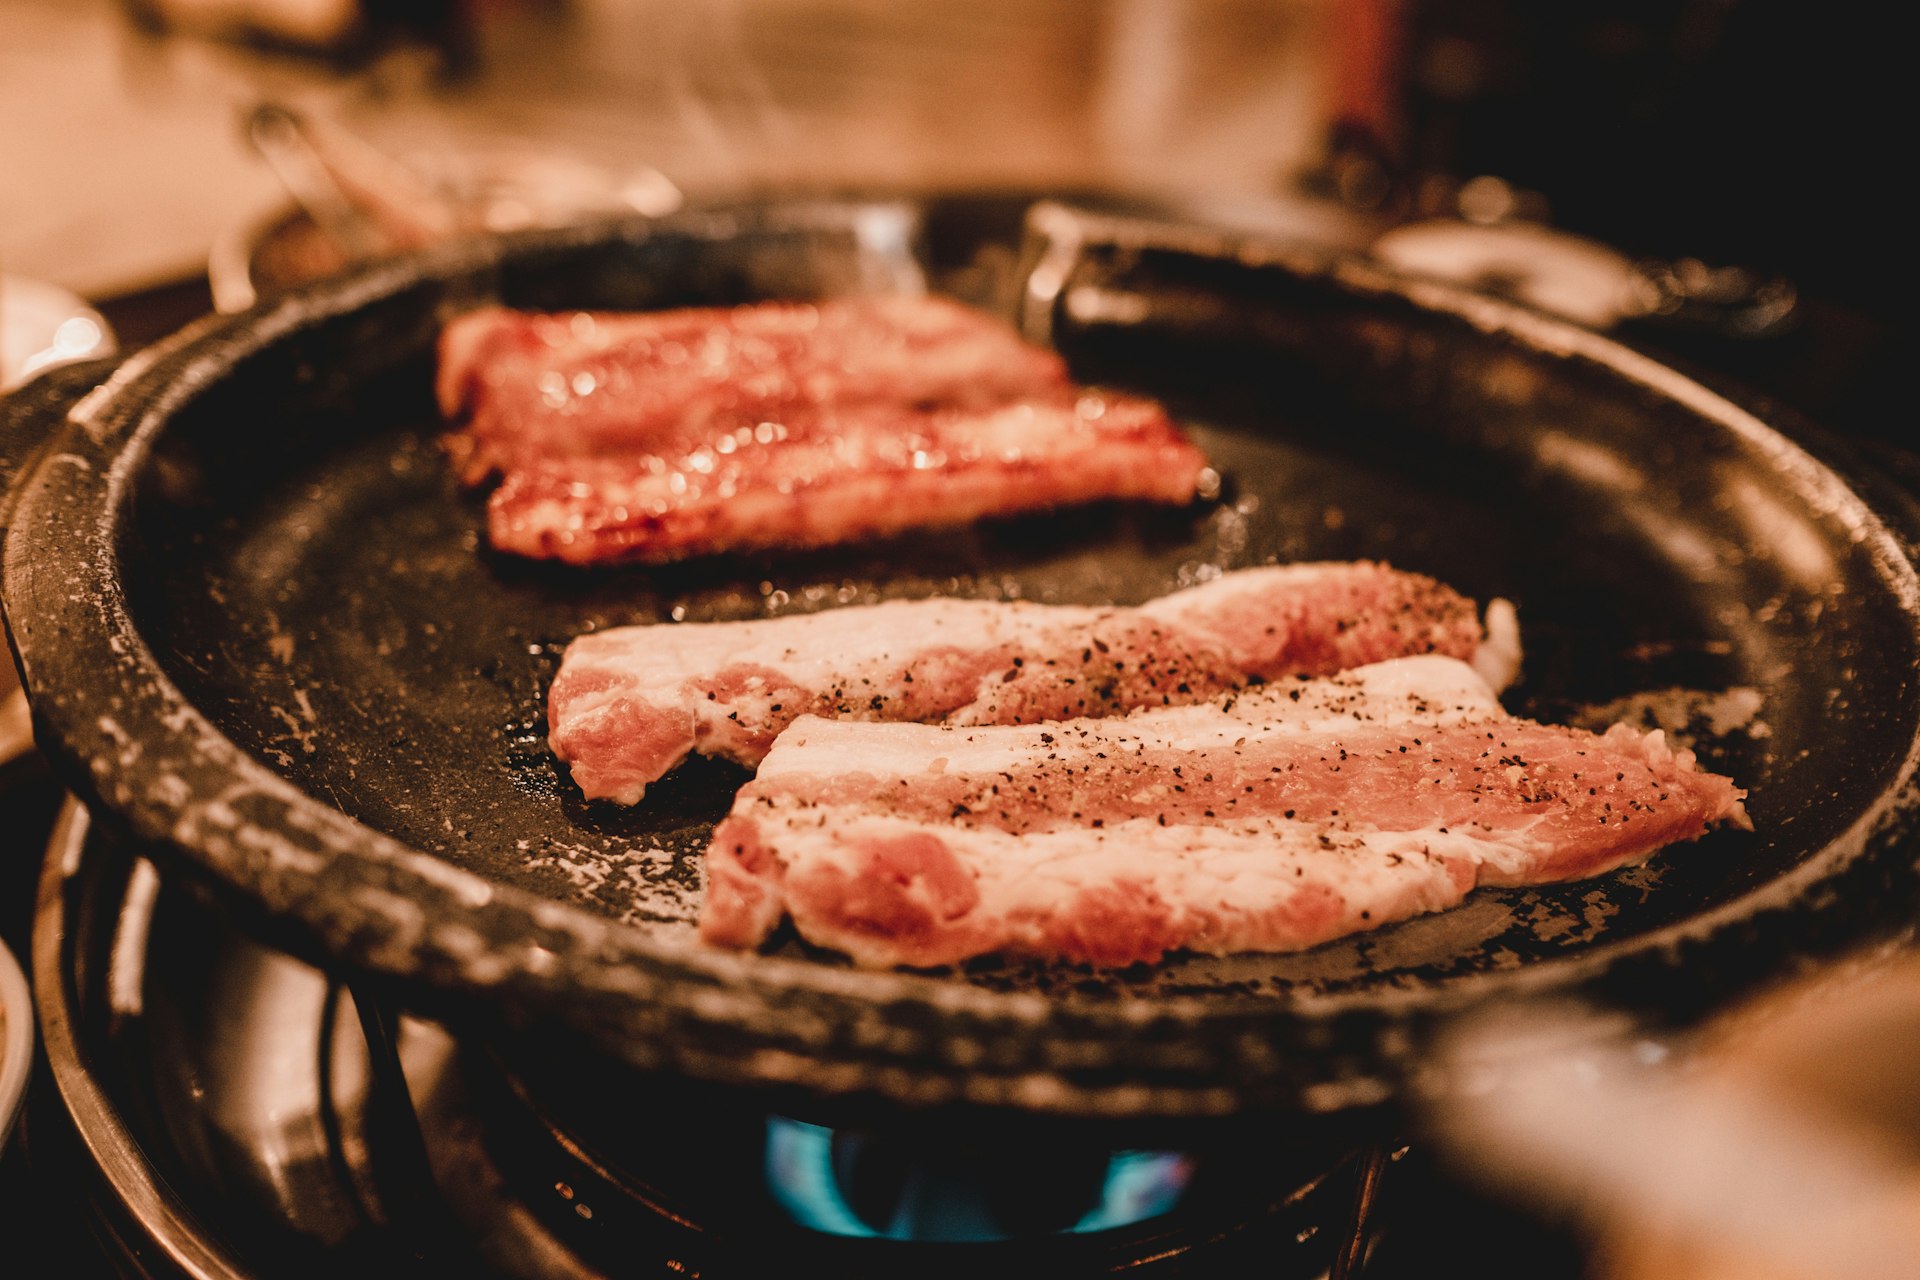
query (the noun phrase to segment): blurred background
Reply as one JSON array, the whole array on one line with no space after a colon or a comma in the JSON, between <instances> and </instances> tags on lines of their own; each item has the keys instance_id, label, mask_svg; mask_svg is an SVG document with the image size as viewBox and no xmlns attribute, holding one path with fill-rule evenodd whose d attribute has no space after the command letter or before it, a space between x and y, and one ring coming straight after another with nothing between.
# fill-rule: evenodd
<instances>
[{"instance_id":1,"label":"blurred background","mask_svg":"<svg viewBox=\"0 0 1920 1280\"><path fill-rule=\"evenodd\" d=\"M878 0L417 0L143 0L139 3L8 0L0 95L10 123L1 162L8 177L0 255L18 267L88 291L138 286L202 265L212 236L285 192L248 146L240 124L254 103L271 98L341 125L396 156L517 146L622 172L644 163L696 193L766 186L1178 185L1265 195L1317 145L1333 11L1318 0L1113 0L932 0L902 4Z\"/></svg>"},{"instance_id":2,"label":"blurred background","mask_svg":"<svg viewBox=\"0 0 1920 1280\"><path fill-rule=\"evenodd\" d=\"M1155 191L1207 203L1215 218L1359 246L1407 223L1546 224L1665 270L1655 310L1708 322L1665 327L1666 344L1849 429L1886 433L1913 311L1904 182L1905 57L1882 7L1854 0L1812 8L1779 0L1577 0L1545 7L1516 0L470 0L0 0L0 269L108 302L174 285L168 306L122 317L141 341L209 300L196 286L224 239L230 255L304 184L309 205L327 195L251 118L263 102L292 110L348 170L387 160L385 194L441 190L513 189L491 224L626 207L654 211L675 187L692 199L765 187ZM1493 288L1536 269L1537 246L1417 242L1397 247L1409 266L1448 263ZM1793 291L1787 308L1741 312L1767 284Z\"/></svg>"}]
</instances>

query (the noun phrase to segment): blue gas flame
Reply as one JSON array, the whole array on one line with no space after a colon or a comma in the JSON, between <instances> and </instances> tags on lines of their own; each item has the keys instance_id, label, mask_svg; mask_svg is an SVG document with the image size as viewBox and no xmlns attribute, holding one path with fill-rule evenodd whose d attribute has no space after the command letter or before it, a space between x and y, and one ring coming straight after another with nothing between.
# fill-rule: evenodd
<instances>
[{"instance_id":1,"label":"blue gas flame","mask_svg":"<svg viewBox=\"0 0 1920 1280\"><path fill-rule=\"evenodd\" d=\"M772 1195L796 1225L835 1236L901 1239L918 1238L911 1221L896 1222L883 1231L862 1220L850 1206L833 1169L832 1129L775 1115L768 1120L765 1179ZM1194 1175L1195 1163L1190 1155L1160 1150L1120 1150L1110 1154L1098 1203L1067 1230L1078 1233L1097 1232L1128 1226L1171 1211L1179 1201ZM984 1240L999 1237L984 1233L974 1238Z\"/></svg>"}]
</instances>

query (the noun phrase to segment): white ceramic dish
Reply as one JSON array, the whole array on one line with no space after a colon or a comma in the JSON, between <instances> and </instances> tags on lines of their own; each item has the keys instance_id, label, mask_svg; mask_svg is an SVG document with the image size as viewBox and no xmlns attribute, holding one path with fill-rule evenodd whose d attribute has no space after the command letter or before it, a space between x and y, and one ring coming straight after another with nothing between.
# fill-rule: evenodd
<instances>
[{"instance_id":1,"label":"white ceramic dish","mask_svg":"<svg viewBox=\"0 0 1920 1280\"><path fill-rule=\"evenodd\" d=\"M114 349L115 339L106 321L75 294L49 283L12 275L0 275L0 393L55 364L107 354Z\"/></svg>"},{"instance_id":2,"label":"white ceramic dish","mask_svg":"<svg viewBox=\"0 0 1920 1280\"><path fill-rule=\"evenodd\" d=\"M5 1148L24 1095L33 1052L33 1006L25 977L9 949L0 943L0 1150Z\"/></svg>"}]
</instances>

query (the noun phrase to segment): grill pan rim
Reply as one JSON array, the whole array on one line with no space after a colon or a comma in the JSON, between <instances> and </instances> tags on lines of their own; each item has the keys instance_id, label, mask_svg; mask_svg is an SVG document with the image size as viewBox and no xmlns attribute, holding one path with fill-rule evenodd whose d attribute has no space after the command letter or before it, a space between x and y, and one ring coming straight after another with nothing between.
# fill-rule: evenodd
<instances>
[{"instance_id":1,"label":"grill pan rim","mask_svg":"<svg viewBox=\"0 0 1920 1280\"><path fill-rule=\"evenodd\" d=\"M991 992L931 975L851 972L804 961L679 947L571 904L491 881L365 826L298 788L219 732L169 679L127 610L116 547L133 481L169 421L228 368L302 328L347 315L423 280L485 270L515 253L643 235L740 235L744 228L849 217L867 205L806 204L793 209L694 213L468 242L377 265L231 317L213 317L134 357L74 407L59 439L20 484L5 554L6 601L42 740L72 783L142 839L164 847L285 922L313 949L377 974L492 994L524 1010L571 986L597 987L613 1005L647 1005L694 1025L713 1023L711 991L748 1000L775 1014L794 1000L823 1002L851 1017L898 1002L928 1007L984 1035L1013 1033L1112 1047L1151 1029L1201 1024L1258 1037L1277 1019L1331 1026L1356 1015L1390 1024L1513 997L1570 990L1628 958L1668 960L1767 911L1790 909L1868 854L1914 803L1920 741L1851 828L1782 877L1675 925L1506 973L1465 975L1421 989L1283 996L1184 996L1069 1006L1035 994ZM1103 231L1267 267L1322 270L1346 290L1408 300L1525 347L1596 363L1766 451L1770 459L1855 524L1887 586L1910 617L1920 610L1920 579L1898 537L1842 478L1797 443L1732 401L1611 340L1494 299L1399 277L1360 262L1232 236L1103 223ZM378 895L520 920L523 948L493 982L474 980L500 959L447 954L446 938L381 936L381 910L346 911L324 891L334 879L353 884L345 865L366 873L364 885ZM1055 1071L998 1077L984 1072L949 1088L1044 1110L1217 1109L1234 1103L1196 1080L1177 1089L1063 1081ZM562 1015L592 1040L651 1067L659 1055L633 1051L639 1028ZM875 1064L856 1086L913 1101L928 1091ZM743 1075L801 1076L763 1061ZM91 579L75 594L68 577L76 558ZM66 555L44 556L47 540L71 537ZM248 804L263 806L262 822L243 816Z\"/></svg>"}]
</instances>

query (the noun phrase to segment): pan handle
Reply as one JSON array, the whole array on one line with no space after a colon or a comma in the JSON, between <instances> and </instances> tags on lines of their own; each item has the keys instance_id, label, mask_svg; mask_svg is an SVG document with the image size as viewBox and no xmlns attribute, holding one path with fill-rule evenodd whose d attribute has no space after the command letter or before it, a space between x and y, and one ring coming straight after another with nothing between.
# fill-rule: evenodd
<instances>
[{"instance_id":1,"label":"pan handle","mask_svg":"<svg viewBox=\"0 0 1920 1280\"><path fill-rule=\"evenodd\" d=\"M59 430L72 406L109 376L126 357L114 356L56 366L0 397L0 544L9 525L18 481L28 473L42 446Z\"/></svg>"}]
</instances>

